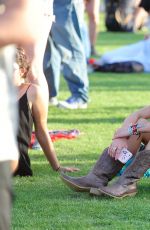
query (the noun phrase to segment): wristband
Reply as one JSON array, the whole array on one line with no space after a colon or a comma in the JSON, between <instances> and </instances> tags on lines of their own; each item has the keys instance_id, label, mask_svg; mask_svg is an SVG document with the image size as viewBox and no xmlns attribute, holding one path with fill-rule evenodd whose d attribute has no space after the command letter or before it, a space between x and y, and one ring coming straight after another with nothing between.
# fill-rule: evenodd
<instances>
[{"instance_id":1,"label":"wristband","mask_svg":"<svg viewBox=\"0 0 150 230\"><path fill-rule=\"evenodd\" d=\"M129 136L133 135L132 134L132 126L129 126L128 131Z\"/></svg>"},{"instance_id":2,"label":"wristband","mask_svg":"<svg viewBox=\"0 0 150 230\"><path fill-rule=\"evenodd\" d=\"M142 127L141 126L137 124L136 124L129 126L128 130L129 136L134 135L139 135L140 133L138 130L138 128Z\"/></svg>"},{"instance_id":3,"label":"wristband","mask_svg":"<svg viewBox=\"0 0 150 230\"><path fill-rule=\"evenodd\" d=\"M61 166L60 165L54 170L57 172L58 172Z\"/></svg>"}]
</instances>

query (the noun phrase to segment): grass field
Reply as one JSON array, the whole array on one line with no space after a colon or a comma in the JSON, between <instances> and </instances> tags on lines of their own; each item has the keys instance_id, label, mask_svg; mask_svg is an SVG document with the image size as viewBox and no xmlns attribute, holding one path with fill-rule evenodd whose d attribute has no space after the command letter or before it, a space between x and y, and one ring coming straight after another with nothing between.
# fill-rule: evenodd
<instances>
[{"instance_id":1,"label":"grass field","mask_svg":"<svg viewBox=\"0 0 150 230\"><path fill-rule=\"evenodd\" d=\"M76 193L64 185L60 179L58 174L52 171L41 151L30 151L34 176L31 178L14 178L14 187L16 198L13 205L12 220L12 230L52 230L50 229L70 230L83 229L94 230L98 229L103 230L127 230L144 230L150 228L150 210L149 212L150 194L149 179L142 179L139 184L139 192L136 197L119 200L97 197L92 197L84 193ZM110 144L111 138L114 131L121 123L128 114L137 109L150 103L150 76L147 74L112 74L94 73L89 75L90 87L90 102L87 110L78 110L76 111L62 110L55 108L49 108L48 125L49 129L79 129L83 134L79 138L72 140L62 140L54 143L61 165L76 166L80 168L80 172L73 174L78 175L83 175L87 173L103 149ZM143 39L143 34L111 33L107 33L103 26L97 42L97 48L101 54L108 50ZM62 78L59 98L66 99L69 95L66 84Z\"/></svg>"}]
</instances>

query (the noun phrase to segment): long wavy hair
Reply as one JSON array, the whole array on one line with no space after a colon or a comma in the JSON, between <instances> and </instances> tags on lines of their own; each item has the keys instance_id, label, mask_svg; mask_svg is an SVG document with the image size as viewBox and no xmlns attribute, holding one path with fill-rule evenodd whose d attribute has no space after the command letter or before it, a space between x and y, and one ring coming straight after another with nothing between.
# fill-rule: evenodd
<instances>
[{"instance_id":1,"label":"long wavy hair","mask_svg":"<svg viewBox=\"0 0 150 230\"><path fill-rule=\"evenodd\" d=\"M25 53L25 50L21 47L17 47L16 56L16 62L18 65L20 70L22 67L25 71L23 75L22 74L22 78L26 78L28 72L30 68L30 63Z\"/></svg>"}]
</instances>

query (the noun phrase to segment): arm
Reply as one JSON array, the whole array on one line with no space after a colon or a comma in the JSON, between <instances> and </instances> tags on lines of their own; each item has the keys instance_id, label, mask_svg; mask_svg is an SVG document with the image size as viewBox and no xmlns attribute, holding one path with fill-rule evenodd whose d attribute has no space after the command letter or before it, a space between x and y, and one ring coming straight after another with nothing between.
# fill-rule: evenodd
<instances>
[{"instance_id":1,"label":"arm","mask_svg":"<svg viewBox=\"0 0 150 230\"><path fill-rule=\"evenodd\" d=\"M118 129L115 133L113 139L121 137L128 137L130 136L129 131L129 127L134 124L139 123L140 127L141 126L138 130L138 131L143 132L145 131L146 132L150 131L149 122L147 123L146 119L150 118L150 106L146 106L148 107L145 107L133 113L125 119L121 127L121 128Z\"/></svg>"},{"instance_id":2,"label":"arm","mask_svg":"<svg viewBox=\"0 0 150 230\"><path fill-rule=\"evenodd\" d=\"M75 171L78 169L74 168L70 168L66 167L66 168L61 167L59 162L52 142L47 129L47 120L48 108L47 101L45 101L41 87L34 85L32 85L29 89L29 97L32 103L32 111L34 120L35 130L36 136L43 150L46 157L53 169L54 170L59 171L57 170L70 171Z\"/></svg>"},{"instance_id":3,"label":"arm","mask_svg":"<svg viewBox=\"0 0 150 230\"><path fill-rule=\"evenodd\" d=\"M0 14L0 46L3 46L8 44L12 44L27 45L29 49L33 51L29 53L32 59L33 57L33 52L35 48L36 45L37 47L37 41L41 40L41 36L47 40L48 33L50 29L51 25L52 19L50 19L49 14L52 18L52 9L53 9L51 0L42 1L32 0L6 0L8 1L4 1L4 10L2 14ZM40 44L44 44L39 47L39 49L44 49L46 44L42 43ZM49 30L47 30L47 29L49 23ZM42 56L41 59L43 58Z\"/></svg>"},{"instance_id":4,"label":"arm","mask_svg":"<svg viewBox=\"0 0 150 230\"><path fill-rule=\"evenodd\" d=\"M111 157L115 157L116 160L122 148L127 148L128 146L128 139L130 135L129 134L128 129L131 124L135 124L139 122L141 128L138 129L139 132L150 132L150 124L146 119L150 118L150 106L147 106L133 113L125 119L121 127L115 133L111 144L109 148L109 154Z\"/></svg>"},{"instance_id":5,"label":"arm","mask_svg":"<svg viewBox=\"0 0 150 230\"><path fill-rule=\"evenodd\" d=\"M36 40L39 33L38 28L39 30L39 25L41 16L41 12L40 1L32 0L6 0L4 1L5 5L4 11L0 16L0 46L1 46L14 43L15 44L25 44L34 43Z\"/></svg>"},{"instance_id":6,"label":"arm","mask_svg":"<svg viewBox=\"0 0 150 230\"><path fill-rule=\"evenodd\" d=\"M24 47L25 51L29 61L31 63L30 65L31 67L28 73L27 77L31 83L39 85L42 87L43 87L43 91L45 95L45 100L48 100L49 98L49 94L48 87L46 79L44 75L43 68L43 62L44 54L46 46L47 40L52 23L55 19L54 15L53 14L53 1L51 0L45 0L47 1L43 1L42 10L43 13L42 13L40 22L38 27L39 35L38 37L37 35L36 41L34 46L32 46L29 44L25 44Z\"/></svg>"},{"instance_id":7,"label":"arm","mask_svg":"<svg viewBox=\"0 0 150 230\"><path fill-rule=\"evenodd\" d=\"M147 107L142 108L135 112L134 112L128 117L124 120L123 125L124 126L128 125L132 123L133 124L137 123L137 122L140 118L149 119L150 117L150 106L145 106Z\"/></svg>"}]
</instances>

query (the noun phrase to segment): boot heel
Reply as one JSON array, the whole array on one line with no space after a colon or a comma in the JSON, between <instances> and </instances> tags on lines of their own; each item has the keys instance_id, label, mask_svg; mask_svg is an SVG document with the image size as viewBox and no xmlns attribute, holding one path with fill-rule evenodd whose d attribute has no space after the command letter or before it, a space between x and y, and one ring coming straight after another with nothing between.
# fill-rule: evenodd
<instances>
[{"instance_id":1,"label":"boot heel","mask_svg":"<svg viewBox=\"0 0 150 230\"><path fill-rule=\"evenodd\" d=\"M101 191L98 190L98 188L91 188L90 191L90 195L95 195L99 196L103 195Z\"/></svg>"},{"instance_id":2,"label":"boot heel","mask_svg":"<svg viewBox=\"0 0 150 230\"><path fill-rule=\"evenodd\" d=\"M128 196L133 197L134 196L138 193L136 192L134 192L127 195Z\"/></svg>"}]
</instances>

